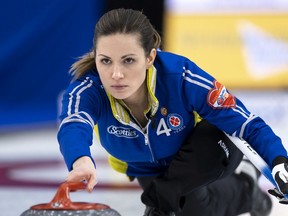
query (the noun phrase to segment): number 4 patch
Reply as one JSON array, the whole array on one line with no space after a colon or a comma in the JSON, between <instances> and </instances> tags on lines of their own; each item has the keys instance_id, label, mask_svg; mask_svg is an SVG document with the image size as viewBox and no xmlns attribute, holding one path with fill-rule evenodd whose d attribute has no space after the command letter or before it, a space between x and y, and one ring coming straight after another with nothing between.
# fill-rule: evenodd
<instances>
[{"instance_id":1,"label":"number 4 patch","mask_svg":"<svg viewBox=\"0 0 288 216\"><path fill-rule=\"evenodd\" d=\"M170 135L171 130L167 125L165 122L164 118L161 118L158 125L157 130L157 134L158 136L165 133L167 135L165 136L170 136L171 134Z\"/></svg>"}]
</instances>

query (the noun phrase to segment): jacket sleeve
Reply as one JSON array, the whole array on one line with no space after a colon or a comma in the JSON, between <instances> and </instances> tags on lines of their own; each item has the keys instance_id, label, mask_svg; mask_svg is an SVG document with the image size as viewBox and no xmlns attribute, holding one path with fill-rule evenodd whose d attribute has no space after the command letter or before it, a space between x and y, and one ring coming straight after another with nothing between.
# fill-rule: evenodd
<instances>
[{"instance_id":1,"label":"jacket sleeve","mask_svg":"<svg viewBox=\"0 0 288 216\"><path fill-rule=\"evenodd\" d=\"M219 82L192 62L188 61L187 62L184 68L183 79L183 93L190 109L195 110L199 115L230 135L238 137L247 141L271 167L274 159L278 156L282 156L287 157L287 152L284 147L281 140L264 121L263 119L250 112L239 99L229 92L229 90Z\"/></svg>"},{"instance_id":2,"label":"jacket sleeve","mask_svg":"<svg viewBox=\"0 0 288 216\"><path fill-rule=\"evenodd\" d=\"M99 103L99 98L97 94L97 89L94 81L91 77L87 76L77 80L70 84L63 96L62 101L59 130L57 136L58 142L60 146L60 150L63 156L68 169L68 170L72 170L73 162L77 159L82 156L89 156L92 160L94 162L91 156L90 147L93 142L93 130L98 118L100 111Z\"/></svg>"}]
</instances>

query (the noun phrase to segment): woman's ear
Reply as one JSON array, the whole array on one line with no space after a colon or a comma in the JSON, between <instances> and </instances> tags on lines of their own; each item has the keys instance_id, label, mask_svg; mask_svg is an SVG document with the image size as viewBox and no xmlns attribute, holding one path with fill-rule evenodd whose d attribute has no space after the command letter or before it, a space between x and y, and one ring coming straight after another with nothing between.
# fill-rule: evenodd
<instances>
[{"instance_id":1,"label":"woman's ear","mask_svg":"<svg viewBox=\"0 0 288 216\"><path fill-rule=\"evenodd\" d=\"M151 66L152 66L156 57L157 53L156 49L154 48L152 49L151 50L149 56L147 58L147 69Z\"/></svg>"}]
</instances>

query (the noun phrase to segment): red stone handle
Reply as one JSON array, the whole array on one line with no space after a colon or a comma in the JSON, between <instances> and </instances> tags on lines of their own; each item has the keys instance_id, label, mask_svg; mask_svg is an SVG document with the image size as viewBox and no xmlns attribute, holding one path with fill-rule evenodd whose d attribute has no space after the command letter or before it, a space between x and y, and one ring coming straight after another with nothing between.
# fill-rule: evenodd
<instances>
[{"instance_id":1,"label":"red stone handle","mask_svg":"<svg viewBox=\"0 0 288 216\"><path fill-rule=\"evenodd\" d=\"M86 184L82 182L63 182L59 187L54 197L51 202L44 204L40 204L32 206L31 209L36 210L88 210L99 210L111 208L109 206L102 204L95 203L77 202L72 202L70 199L70 192L87 189L86 188Z\"/></svg>"}]
</instances>

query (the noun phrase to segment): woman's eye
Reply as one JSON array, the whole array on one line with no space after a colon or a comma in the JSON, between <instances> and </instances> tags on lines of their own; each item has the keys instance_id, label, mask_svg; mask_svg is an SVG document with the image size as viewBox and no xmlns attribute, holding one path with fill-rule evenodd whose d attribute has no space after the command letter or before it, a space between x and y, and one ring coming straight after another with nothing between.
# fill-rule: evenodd
<instances>
[{"instance_id":1,"label":"woman's eye","mask_svg":"<svg viewBox=\"0 0 288 216\"><path fill-rule=\"evenodd\" d=\"M134 59L132 58L126 58L124 61L125 63L130 64L134 62Z\"/></svg>"},{"instance_id":2,"label":"woman's eye","mask_svg":"<svg viewBox=\"0 0 288 216\"><path fill-rule=\"evenodd\" d=\"M103 64L107 64L111 63L111 60L109 59L101 59L101 61Z\"/></svg>"}]
</instances>

